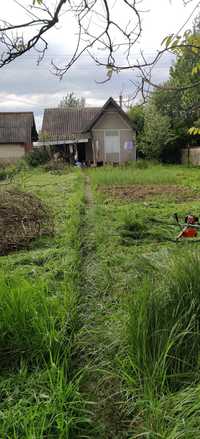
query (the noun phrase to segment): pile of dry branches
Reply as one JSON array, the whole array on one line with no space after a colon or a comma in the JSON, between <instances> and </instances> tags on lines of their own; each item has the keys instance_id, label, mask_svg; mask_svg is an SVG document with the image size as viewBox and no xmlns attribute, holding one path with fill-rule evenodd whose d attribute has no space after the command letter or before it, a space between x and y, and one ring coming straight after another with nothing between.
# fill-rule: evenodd
<instances>
[{"instance_id":1,"label":"pile of dry branches","mask_svg":"<svg viewBox=\"0 0 200 439\"><path fill-rule=\"evenodd\" d=\"M4 190L0 192L0 255L5 255L12 251L28 247L30 242L35 238L46 235L51 235L53 232L53 223L51 215L47 207L43 205L39 198L32 194L23 192L16 190Z\"/></svg>"}]
</instances>

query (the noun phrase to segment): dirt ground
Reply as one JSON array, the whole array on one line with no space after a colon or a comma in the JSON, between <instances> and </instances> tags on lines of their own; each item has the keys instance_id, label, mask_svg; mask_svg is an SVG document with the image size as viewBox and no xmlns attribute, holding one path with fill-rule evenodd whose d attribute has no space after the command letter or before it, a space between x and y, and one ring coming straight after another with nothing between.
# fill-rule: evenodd
<instances>
[{"instance_id":1,"label":"dirt ground","mask_svg":"<svg viewBox=\"0 0 200 439\"><path fill-rule=\"evenodd\" d=\"M137 201L150 199L155 198L167 198L176 201L181 202L185 200L193 200L199 198L198 194L195 193L191 190L180 186L174 185L133 185L121 186L115 185L117 186L108 186L99 188L100 192L102 192L107 198L123 200L130 201Z\"/></svg>"}]
</instances>

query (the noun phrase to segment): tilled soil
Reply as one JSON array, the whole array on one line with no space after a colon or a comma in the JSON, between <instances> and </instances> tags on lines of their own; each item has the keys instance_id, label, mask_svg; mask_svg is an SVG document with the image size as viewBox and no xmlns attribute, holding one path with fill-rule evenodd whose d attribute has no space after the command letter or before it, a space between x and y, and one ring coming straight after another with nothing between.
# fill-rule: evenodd
<instances>
[{"instance_id":1,"label":"tilled soil","mask_svg":"<svg viewBox=\"0 0 200 439\"><path fill-rule=\"evenodd\" d=\"M159 197L160 198L168 199L180 202L187 200L191 200L198 199L199 195L191 190L181 186L173 185L139 185L134 185L121 186L117 185L113 186L108 186L99 188L99 191L103 193L107 198L123 200L128 201L138 201L150 199Z\"/></svg>"}]
</instances>

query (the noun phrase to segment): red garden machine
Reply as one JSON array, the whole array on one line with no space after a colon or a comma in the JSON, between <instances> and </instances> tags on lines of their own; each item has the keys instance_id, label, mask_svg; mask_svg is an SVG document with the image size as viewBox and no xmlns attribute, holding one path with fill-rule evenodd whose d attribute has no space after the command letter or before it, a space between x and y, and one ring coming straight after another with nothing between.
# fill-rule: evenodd
<instances>
[{"instance_id":1,"label":"red garden machine","mask_svg":"<svg viewBox=\"0 0 200 439\"><path fill-rule=\"evenodd\" d=\"M198 229L200 229L199 219L196 215L190 214L185 217L184 223L181 223L179 220L177 213L176 212L173 216L176 221L176 222L181 230L179 234L177 235L176 240L178 240L182 238L196 238L198 234Z\"/></svg>"}]
</instances>

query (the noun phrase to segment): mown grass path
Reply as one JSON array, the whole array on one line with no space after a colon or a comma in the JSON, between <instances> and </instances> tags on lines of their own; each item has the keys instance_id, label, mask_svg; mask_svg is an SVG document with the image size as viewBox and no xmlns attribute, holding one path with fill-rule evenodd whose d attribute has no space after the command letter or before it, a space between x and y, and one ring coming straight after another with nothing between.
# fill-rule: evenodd
<instances>
[{"instance_id":1,"label":"mown grass path","mask_svg":"<svg viewBox=\"0 0 200 439\"><path fill-rule=\"evenodd\" d=\"M81 321L81 328L76 339L78 354L78 369L84 370L84 377L81 388L81 391L90 408L92 426L91 433L87 437L98 439L122 439L127 437L123 431L125 428L120 411L120 384L113 370L112 359L112 348L106 332L110 297L105 295L102 286L99 282L99 276L98 243L96 242L95 223L96 207L91 187L90 179L87 175L85 178L85 212L83 217L81 233L82 235L82 245L81 292L79 314Z\"/></svg>"}]
</instances>

